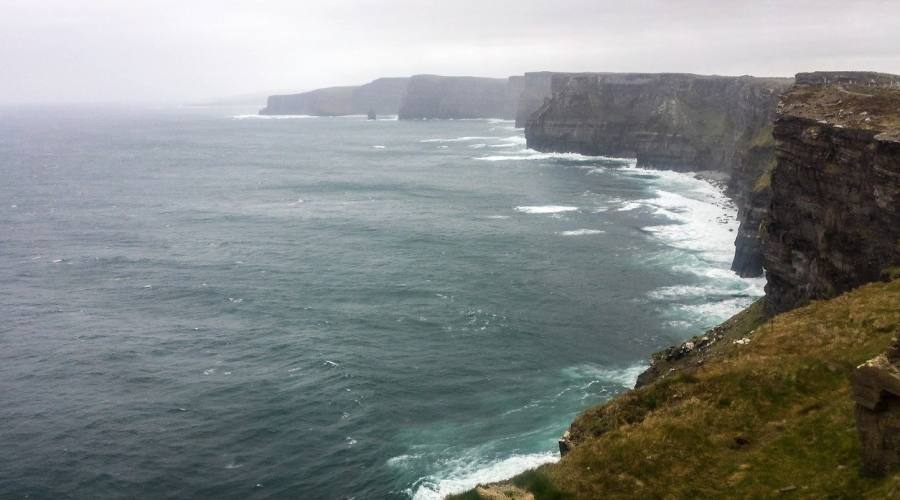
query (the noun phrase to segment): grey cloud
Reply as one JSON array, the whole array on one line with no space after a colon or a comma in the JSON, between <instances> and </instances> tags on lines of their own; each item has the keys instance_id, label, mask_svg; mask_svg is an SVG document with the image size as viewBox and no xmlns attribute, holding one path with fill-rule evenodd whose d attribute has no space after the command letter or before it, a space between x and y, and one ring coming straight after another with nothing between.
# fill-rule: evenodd
<instances>
[{"instance_id":1,"label":"grey cloud","mask_svg":"<svg viewBox=\"0 0 900 500\"><path fill-rule=\"evenodd\" d=\"M0 103L106 101L181 102L270 89L307 89L321 86L358 83L380 76L431 73L503 76L532 70L591 71L678 71L731 74L786 75L809 69L868 69L900 73L900 2L880 0L862 1L803 0L781 1L633 0L629 2L592 0L482 0L436 1L390 0L223 1L207 0L179 1L47 0L31 2L0 0Z\"/></svg>"}]
</instances>

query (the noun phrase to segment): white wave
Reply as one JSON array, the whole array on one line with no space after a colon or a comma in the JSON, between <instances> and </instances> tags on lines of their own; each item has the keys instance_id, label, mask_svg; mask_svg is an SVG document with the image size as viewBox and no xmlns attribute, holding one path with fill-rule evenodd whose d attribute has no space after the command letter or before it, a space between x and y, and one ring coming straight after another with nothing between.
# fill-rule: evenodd
<instances>
[{"instance_id":1,"label":"white wave","mask_svg":"<svg viewBox=\"0 0 900 500\"><path fill-rule=\"evenodd\" d=\"M634 210L643 206L643 203L639 202L627 202L625 204L616 210L622 212L626 211L630 211Z\"/></svg>"},{"instance_id":2,"label":"white wave","mask_svg":"<svg viewBox=\"0 0 900 500\"><path fill-rule=\"evenodd\" d=\"M234 115L229 118L236 120L271 120L294 119L304 119L319 118L321 117L310 115L269 115L247 114L241 115Z\"/></svg>"},{"instance_id":3,"label":"white wave","mask_svg":"<svg viewBox=\"0 0 900 500\"><path fill-rule=\"evenodd\" d=\"M705 324L711 325L719 323L728 319L747 307L749 300L746 298L736 298L732 299L688 305L681 305L677 307Z\"/></svg>"},{"instance_id":4,"label":"white wave","mask_svg":"<svg viewBox=\"0 0 900 500\"><path fill-rule=\"evenodd\" d=\"M724 298L733 297L737 298L756 297L760 296L764 293L765 279L759 278L742 279L730 271L716 270L720 272L710 273L716 277L715 282L707 285L681 285L662 287L648 293L648 297L658 300L674 300L696 298Z\"/></svg>"},{"instance_id":5,"label":"white wave","mask_svg":"<svg viewBox=\"0 0 900 500\"><path fill-rule=\"evenodd\" d=\"M579 229L575 230L563 231L559 233L564 236L573 236L592 235L603 234L606 232L602 230L586 229Z\"/></svg>"},{"instance_id":6,"label":"white wave","mask_svg":"<svg viewBox=\"0 0 900 500\"><path fill-rule=\"evenodd\" d=\"M440 500L451 494L458 494L481 484L504 480L530 469L549 463L553 463L559 460L559 454L555 452L550 452L520 455L514 455L504 459L487 462L474 460L470 458L455 460L450 463L447 471L439 474L422 478L416 482L412 496L414 500Z\"/></svg>"},{"instance_id":7,"label":"white wave","mask_svg":"<svg viewBox=\"0 0 900 500\"><path fill-rule=\"evenodd\" d=\"M523 146L527 144L527 138L523 135L515 135L502 138L496 138L502 140L501 144L494 147L497 147L510 145L512 146L519 145Z\"/></svg>"},{"instance_id":8,"label":"white wave","mask_svg":"<svg viewBox=\"0 0 900 500\"><path fill-rule=\"evenodd\" d=\"M369 147L373 149L386 149L386 146L382 145L373 145Z\"/></svg>"},{"instance_id":9,"label":"white wave","mask_svg":"<svg viewBox=\"0 0 900 500\"><path fill-rule=\"evenodd\" d=\"M497 220L508 219L511 217L507 215L491 215L486 217L489 219L495 219Z\"/></svg>"},{"instance_id":10,"label":"white wave","mask_svg":"<svg viewBox=\"0 0 900 500\"><path fill-rule=\"evenodd\" d=\"M648 297L659 300L678 299L686 298L703 297L711 295L720 295L727 292L713 286L692 286L685 285L681 286L671 286L659 288L648 293Z\"/></svg>"},{"instance_id":11,"label":"white wave","mask_svg":"<svg viewBox=\"0 0 900 500\"><path fill-rule=\"evenodd\" d=\"M549 160L554 159L570 161L593 161L620 162L630 164L633 160L600 156L589 156L576 153L542 153L532 149L524 149L516 154L500 155L494 155L474 158L477 160L494 162L503 161Z\"/></svg>"},{"instance_id":12,"label":"white wave","mask_svg":"<svg viewBox=\"0 0 900 500\"><path fill-rule=\"evenodd\" d=\"M484 143L479 143L477 144L469 145L468 148L473 149L482 149L488 146Z\"/></svg>"},{"instance_id":13,"label":"white wave","mask_svg":"<svg viewBox=\"0 0 900 500\"><path fill-rule=\"evenodd\" d=\"M628 211L643 206L651 208L654 214L670 220L672 224L644 227L643 229L664 241L668 246L698 254L708 266L717 267L729 266L733 255L733 243L739 223L736 219L737 209L720 188L703 179L697 178L694 174L663 170L651 170L632 166L616 170L620 175L649 177L654 188L654 198L626 202L617 210Z\"/></svg>"},{"instance_id":14,"label":"white wave","mask_svg":"<svg viewBox=\"0 0 900 500\"><path fill-rule=\"evenodd\" d=\"M451 143L464 142L481 141L486 140L495 139L495 137L483 136L464 136L466 137L450 138L442 138L426 139L418 141L421 143Z\"/></svg>"},{"instance_id":15,"label":"white wave","mask_svg":"<svg viewBox=\"0 0 900 500\"><path fill-rule=\"evenodd\" d=\"M521 206L515 207L516 211L528 214L551 214L567 212L577 211L578 207L571 206L549 205L544 206Z\"/></svg>"},{"instance_id":16,"label":"white wave","mask_svg":"<svg viewBox=\"0 0 900 500\"><path fill-rule=\"evenodd\" d=\"M633 388L636 383L638 376L646 370L648 366L644 364L637 364L622 368L607 368L589 364L584 364L565 369L563 373L572 378L589 380L592 382L611 382L628 389Z\"/></svg>"}]
</instances>

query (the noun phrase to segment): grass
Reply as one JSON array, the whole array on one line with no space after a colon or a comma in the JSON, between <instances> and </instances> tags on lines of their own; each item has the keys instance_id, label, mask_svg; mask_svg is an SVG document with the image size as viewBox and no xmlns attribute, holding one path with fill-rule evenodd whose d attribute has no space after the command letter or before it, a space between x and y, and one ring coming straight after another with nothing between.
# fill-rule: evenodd
<instances>
[{"instance_id":1,"label":"grass","mask_svg":"<svg viewBox=\"0 0 900 500\"><path fill-rule=\"evenodd\" d=\"M531 492L535 499L653 498L666 499L723 498L900 498L900 472L879 479L861 476L858 445L848 380L851 372L859 364L883 351L900 328L900 279L887 283L873 283L829 301L820 301L773 318L759 326L759 316L749 311L726 326L731 330L718 353L699 366L683 370L585 412L572 427L580 433L577 447L558 463L527 472L505 483ZM742 346L732 343L733 334L750 335L751 343ZM473 499L481 496L452 497Z\"/></svg>"}]
</instances>

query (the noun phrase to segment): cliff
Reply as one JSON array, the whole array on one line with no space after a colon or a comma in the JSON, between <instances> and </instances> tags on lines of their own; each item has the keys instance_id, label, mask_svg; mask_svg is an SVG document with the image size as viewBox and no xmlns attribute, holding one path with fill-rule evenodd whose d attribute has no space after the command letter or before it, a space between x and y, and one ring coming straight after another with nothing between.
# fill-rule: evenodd
<instances>
[{"instance_id":1,"label":"cliff","mask_svg":"<svg viewBox=\"0 0 900 500\"><path fill-rule=\"evenodd\" d=\"M801 73L779 104L773 129L774 146L763 127L737 153L740 167L755 163L763 168L750 190L749 211L761 206L761 247L768 277L767 296L718 327L652 356L651 368L641 376L635 389L580 414L559 442L562 460L462 495L458 499L495 498L756 498L789 495L805 498L900 498L900 342L900 174L900 76L859 72ZM756 174L737 171L731 177L750 179Z\"/></svg>"},{"instance_id":2,"label":"cliff","mask_svg":"<svg viewBox=\"0 0 900 500\"><path fill-rule=\"evenodd\" d=\"M510 84L509 79L502 79L471 77L451 77L432 75L418 75L411 77L405 94L400 102L398 115L401 120L418 119L443 119L510 118L510 103L514 99L508 94L517 87L516 83Z\"/></svg>"},{"instance_id":3,"label":"cliff","mask_svg":"<svg viewBox=\"0 0 900 500\"><path fill-rule=\"evenodd\" d=\"M260 115L297 115L334 116L366 114L371 110L380 115L396 115L408 83L408 78L382 78L361 86L335 87L320 89L304 93L284 95L274 95L269 97L265 108L260 111Z\"/></svg>"},{"instance_id":4,"label":"cliff","mask_svg":"<svg viewBox=\"0 0 900 500\"><path fill-rule=\"evenodd\" d=\"M777 163L771 177L772 203L762 226L765 266L767 270L766 302L771 312L784 311L816 299L830 298L865 283L879 279L900 263L900 76L855 72L799 74L797 84L783 97L774 129Z\"/></svg>"},{"instance_id":5,"label":"cliff","mask_svg":"<svg viewBox=\"0 0 900 500\"><path fill-rule=\"evenodd\" d=\"M552 84L554 73L550 72L531 72L525 74L522 78L522 87L518 95L519 96L516 108L515 119L517 128L524 128L529 118L542 107L552 94Z\"/></svg>"},{"instance_id":6,"label":"cliff","mask_svg":"<svg viewBox=\"0 0 900 500\"><path fill-rule=\"evenodd\" d=\"M540 151L552 151L636 158L639 165L685 171L718 171L730 175L729 190L739 206L742 225L738 238L734 269L742 275L761 275L762 269L756 229L768 200L764 189L754 190L760 179L771 168L774 149L770 134L779 95L791 85L791 79L711 76L684 74L632 74L599 73L595 74L552 74L551 79L552 95L526 122L526 136L529 146Z\"/></svg>"}]
</instances>

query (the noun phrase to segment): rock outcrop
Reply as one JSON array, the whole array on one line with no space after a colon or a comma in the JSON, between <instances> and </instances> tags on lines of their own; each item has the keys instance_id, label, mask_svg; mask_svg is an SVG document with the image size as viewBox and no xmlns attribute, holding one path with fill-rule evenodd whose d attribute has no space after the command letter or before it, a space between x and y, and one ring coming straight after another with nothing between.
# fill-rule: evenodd
<instances>
[{"instance_id":1,"label":"rock outcrop","mask_svg":"<svg viewBox=\"0 0 900 500\"><path fill-rule=\"evenodd\" d=\"M900 345L896 338L886 352L859 366L852 375L852 390L858 434L860 440L863 471L871 475L882 475L900 466Z\"/></svg>"},{"instance_id":2,"label":"rock outcrop","mask_svg":"<svg viewBox=\"0 0 900 500\"><path fill-rule=\"evenodd\" d=\"M452 77L432 75L417 75L410 78L406 93L400 103L398 115L401 120L428 119L457 119L502 118L509 109L510 98L508 94L511 86L508 79L469 77Z\"/></svg>"},{"instance_id":3,"label":"rock outcrop","mask_svg":"<svg viewBox=\"0 0 900 500\"><path fill-rule=\"evenodd\" d=\"M900 76L856 72L798 74L796 84L783 98L774 130L777 164L771 176L771 204L762 226L765 267L767 271L766 298L770 312L786 311L814 299L830 298L862 284L879 279L900 263Z\"/></svg>"},{"instance_id":4,"label":"rock outcrop","mask_svg":"<svg viewBox=\"0 0 900 500\"><path fill-rule=\"evenodd\" d=\"M773 165L774 144L770 134L779 95L790 86L793 80L780 78L731 77L682 74L634 74L597 73L593 74L555 74L551 76L552 96L526 121L526 136L530 147L539 150L637 158L638 165L687 171L722 171L730 176L729 189L739 208L742 224L736 244L735 271L745 276L761 275L762 270L757 228L768 202L765 182L760 181Z\"/></svg>"},{"instance_id":5,"label":"rock outcrop","mask_svg":"<svg viewBox=\"0 0 900 500\"><path fill-rule=\"evenodd\" d=\"M365 114L371 111L379 115L396 115L409 80L405 78L382 78L361 86L335 87L320 89L304 93L269 96L266 107L259 112L263 115L294 115L335 116Z\"/></svg>"}]
</instances>

